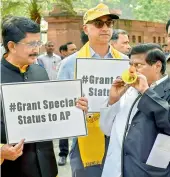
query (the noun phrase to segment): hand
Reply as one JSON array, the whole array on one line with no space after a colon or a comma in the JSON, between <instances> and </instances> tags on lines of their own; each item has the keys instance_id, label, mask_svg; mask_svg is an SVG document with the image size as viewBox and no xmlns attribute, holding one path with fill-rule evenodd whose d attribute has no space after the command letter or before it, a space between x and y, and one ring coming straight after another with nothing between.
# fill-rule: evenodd
<instances>
[{"instance_id":1,"label":"hand","mask_svg":"<svg viewBox=\"0 0 170 177\"><path fill-rule=\"evenodd\" d=\"M88 111L88 102L87 98L83 97L81 97L81 99L80 97L76 103L76 107L80 108L81 110L85 111L86 114Z\"/></svg>"},{"instance_id":2,"label":"hand","mask_svg":"<svg viewBox=\"0 0 170 177\"><path fill-rule=\"evenodd\" d=\"M139 73L137 73L137 81L131 85L133 87L137 90L142 94L146 91L149 87L147 80L147 78L143 75Z\"/></svg>"},{"instance_id":3,"label":"hand","mask_svg":"<svg viewBox=\"0 0 170 177\"><path fill-rule=\"evenodd\" d=\"M109 104L111 105L117 102L127 90L129 87L129 86L124 83L120 77L116 79L113 83L110 90L109 97Z\"/></svg>"},{"instance_id":4,"label":"hand","mask_svg":"<svg viewBox=\"0 0 170 177\"><path fill-rule=\"evenodd\" d=\"M14 146L6 144L1 147L1 158L3 159L10 160L14 161L15 160L23 154L24 139L19 142L19 143Z\"/></svg>"}]
</instances>

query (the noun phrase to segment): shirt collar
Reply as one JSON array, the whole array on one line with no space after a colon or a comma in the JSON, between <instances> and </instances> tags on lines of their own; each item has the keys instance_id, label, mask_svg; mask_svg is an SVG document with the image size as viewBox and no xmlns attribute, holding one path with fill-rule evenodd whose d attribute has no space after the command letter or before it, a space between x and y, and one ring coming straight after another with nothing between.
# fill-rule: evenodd
<instances>
[{"instance_id":1,"label":"shirt collar","mask_svg":"<svg viewBox=\"0 0 170 177\"><path fill-rule=\"evenodd\" d=\"M21 73L25 73L27 71L28 65L25 65L21 67L19 65L15 65L11 63L13 65L17 67L17 69L18 67Z\"/></svg>"},{"instance_id":2,"label":"shirt collar","mask_svg":"<svg viewBox=\"0 0 170 177\"><path fill-rule=\"evenodd\" d=\"M30 65L24 65L23 67L19 67L19 65L14 65L14 64L9 62L6 60L6 56L4 55L2 58L1 63L8 68L14 71L16 71L22 73L26 72L29 66Z\"/></svg>"},{"instance_id":3,"label":"shirt collar","mask_svg":"<svg viewBox=\"0 0 170 177\"><path fill-rule=\"evenodd\" d=\"M90 47L90 52L92 57L95 58L101 58L99 54L97 53ZM112 58L111 49L111 47L109 47L109 51L108 52L104 57L105 58Z\"/></svg>"},{"instance_id":4,"label":"shirt collar","mask_svg":"<svg viewBox=\"0 0 170 177\"><path fill-rule=\"evenodd\" d=\"M46 51L45 54L47 56L49 56ZM56 54L52 53L52 57Z\"/></svg>"},{"instance_id":5,"label":"shirt collar","mask_svg":"<svg viewBox=\"0 0 170 177\"><path fill-rule=\"evenodd\" d=\"M153 88L160 84L167 79L168 79L168 75L166 73L162 78L153 83L152 83L150 87Z\"/></svg>"}]
</instances>

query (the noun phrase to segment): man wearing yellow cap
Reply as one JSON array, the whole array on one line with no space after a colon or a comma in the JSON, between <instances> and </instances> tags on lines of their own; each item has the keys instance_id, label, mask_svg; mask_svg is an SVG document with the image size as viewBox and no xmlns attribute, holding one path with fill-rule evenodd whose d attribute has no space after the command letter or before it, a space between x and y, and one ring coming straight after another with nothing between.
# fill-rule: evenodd
<instances>
[{"instance_id":1,"label":"man wearing yellow cap","mask_svg":"<svg viewBox=\"0 0 170 177\"><path fill-rule=\"evenodd\" d=\"M97 59L106 58L121 59L124 55L111 47L109 44L112 34L113 30L112 29L114 25L114 20L120 18L116 15L110 13L109 8L102 3L91 9L86 12L83 19L84 23L83 27L85 34L88 34L89 41L77 52L63 60L58 73L58 79L63 80L74 79L75 74L76 58L99 58ZM70 160L72 171L72 177L101 177L105 156L109 142L109 138L105 137L100 129L99 122L99 113L98 113L87 116L88 136L84 137L79 137L78 139L74 139L73 142L72 149L70 153Z\"/></svg>"}]
</instances>

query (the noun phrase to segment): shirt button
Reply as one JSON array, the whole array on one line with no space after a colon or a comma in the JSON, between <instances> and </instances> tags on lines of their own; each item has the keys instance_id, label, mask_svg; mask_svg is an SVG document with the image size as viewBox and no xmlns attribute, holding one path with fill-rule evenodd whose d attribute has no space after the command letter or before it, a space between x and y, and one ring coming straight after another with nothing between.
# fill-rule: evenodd
<instances>
[{"instance_id":1,"label":"shirt button","mask_svg":"<svg viewBox=\"0 0 170 177\"><path fill-rule=\"evenodd\" d=\"M132 124L133 127L137 126L135 125L137 124Z\"/></svg>"},{"instance_id":2,"label":"shirt button","mask_svg":"<svg viewBox=\"0 0 170 177\"><path fill-rule=\"evenodd\" d=\"M126 153L123 155L127 156L129 154Z\"/></svg>"}]
</instances>

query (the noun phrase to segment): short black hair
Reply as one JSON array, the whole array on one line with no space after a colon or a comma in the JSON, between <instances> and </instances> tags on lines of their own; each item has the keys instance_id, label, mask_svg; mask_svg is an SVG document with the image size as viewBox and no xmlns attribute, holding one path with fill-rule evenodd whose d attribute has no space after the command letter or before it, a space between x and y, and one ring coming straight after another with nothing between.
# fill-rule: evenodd
<instances>
[{"instance_id":1,"label":"short black hair","mask_svg":"<svg viewBox=\"0 0 170 177\"><path fill-rule=\"evenodd\" d=\"M74 44L73 43L73 42L67 42L66 45Z\"/></svg>"},{"instance_id":2,"label":"short black hair","mask_svg":"<svg viewBox=\"0 0 170 177\"><path fill-rule=\"evenodd\" d=\"M60 54L61 52L62 51L67 51L67 45L65 43L63 46L62 44L59 48Z\"/></svg>"},{"instance_id":3,"label":"short black hair","mask_svg":"<svg viewBox=\"0 0 170 177\"><path fill-rule=\"evenodd\" d=\"M166 25L166 30L168 33L168 29L170 25L170 19L169 19Z\"/></svg>"},{"instance_id":4,"label":"short black hair","mask_svg":"<svg viewBox=\"0 0 170 177\"><path fill-rule=\"evenodd\" d=\"M112 40L116 41L117 39L118 41L119 35L119 34L128 35L128 32L124 30L120 29L114 29L113 32L111 39Z\"/></svg>"},{"instance_id":5,"label":"short black hair","mask_svg":"<svg viewBox=\"0 0 170 177\"><path fill-rule=\"evenodd\" d=\"M133 47L130 53L130 58L132 55L139 54L147 54L146 59L145 59L147 64L152 65L156 63L157 61L161 61L162 65L161 73L164 74L166 69L166 57L161 47L160 46L160 45L153 43L147 43L143 44L139 44Z\"/></svg>"},{"instance_id":6,"label":"short black hair","mask_svg":"<svg viewBox=\"0 0 170 177\"><path fill-rule=\"evenodd\" d=\"M84 46L89 40L88 35L87 36L83 30L81 33L81 41Z\"/></svg>"},{"instance_id":7,"label":"short black hair","mask_svg":"<svg viewBox=\"0 0 170 177\"><path fill-rule=\"evenodd\" d=\"M68 51L68 45L70 45L74 43L72 42L68 42L64 45L66 46L66 51Z\"/></svg>"},{"instance_id":8,"label":"short black hair","mask_svg":"<svg viewBox=\"0 0 170 177\"><path fill-rule=\"evenodd\" d=\"M9 16L3 19L1 26L2 32L2 36L3 44L7 52L9 51L8 47L7 45L9 41L13 41L13 42L17 43L26 37L26 33L40 33L40 25L30 19L25 17Z\"/></svg>"}]
</instances>

